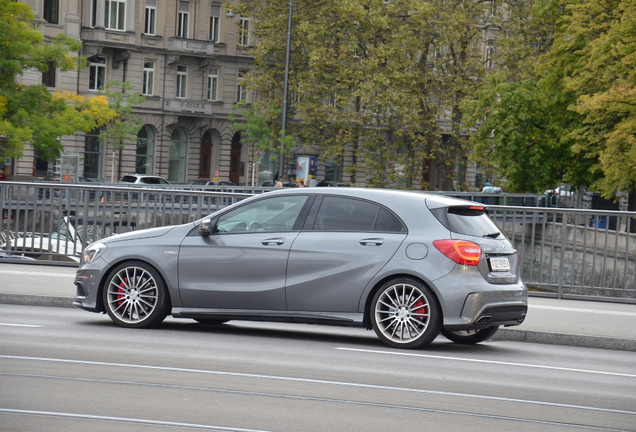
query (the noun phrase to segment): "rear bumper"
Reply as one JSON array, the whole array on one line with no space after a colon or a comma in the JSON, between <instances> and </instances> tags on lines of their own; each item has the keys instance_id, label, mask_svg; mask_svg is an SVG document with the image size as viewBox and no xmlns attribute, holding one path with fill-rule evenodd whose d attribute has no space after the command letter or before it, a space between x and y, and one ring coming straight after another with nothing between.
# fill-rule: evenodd
<instances>
[{"instance_id":1,"label":"rear bumper","mask_svg":"<svg viewBox=\"0 0 636 432\"><path fill-rule=\"evenodd\" d=\"M461 313L460 322L445 324L444 327L449 330L461 330L476 329L495 326L513 326L521 324L525 319L527 312L527 290L496 291L481 292L469 294L466 298Z\"/></svg>"}]
</instances>

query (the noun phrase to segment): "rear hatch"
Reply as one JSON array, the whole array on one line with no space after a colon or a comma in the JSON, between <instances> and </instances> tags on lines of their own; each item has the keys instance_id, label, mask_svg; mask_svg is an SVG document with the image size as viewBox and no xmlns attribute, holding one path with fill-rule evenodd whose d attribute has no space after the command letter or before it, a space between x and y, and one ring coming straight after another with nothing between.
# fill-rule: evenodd
<instances>
[{"instance_id":1,"label":"rear hatch","mask_svg":"<svg viewBox=\"0 0 636 432\"><path fill-rule=\"evenodd\" d=\"M519 278L519 269L517 253L511 242L504 236L494 222L490 219L485 206L469 204L465 205L455 205L432 208L431 211L444 227L451 231L451 239L466 240L478 244L481 248L481 257L477 267L482 275L489 283L498 284L516 283Z\"/></svg>"}]
</instances>

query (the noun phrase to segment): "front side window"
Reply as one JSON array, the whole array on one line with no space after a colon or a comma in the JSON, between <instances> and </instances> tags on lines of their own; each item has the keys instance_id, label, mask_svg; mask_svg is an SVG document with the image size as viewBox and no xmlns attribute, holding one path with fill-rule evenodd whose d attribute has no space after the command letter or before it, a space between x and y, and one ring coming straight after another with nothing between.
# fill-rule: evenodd
<instances>
[{"instance_id":1,"label":"front side window","mask_svg":"<svg viewBox=\"0 0 636 432\"><path fill-rule=\"evenodd\" d=\"M89 90L96 91L100 90L105 86L106 72L106 57L94 57L90 59L89 70Z\"/></svg>"},{"instance_id":2,"label":"front side window","mask_svg":"<svg viewBox=\"0 0 636 432\"><path fill-rule=\"evenodd\" d=\"M156 30L155 31L156 25L156 7L154 6L147 5L145 9L144 33L148 35L154 35Z\"/></svg>"},{"instance_id":3,"label":"front side window","mask_svg":"<svg viewBox=\"0 0 636 432\"><path fill-rule=\"evenodd\" d=\"M304 217L299 217L306 213L302 211L309 197L305 195L298 195L296 196L278 197L259 200L240 207L221 216L217 223L215 232L220 233L272 232L289 231L300 230L304 221Z\"/></svg>"},{"instance_id":4,"label":"front side window","mask_svg":"<svg viewBox=\"0 0 636 432\"><path fill-rule=\"evenodd\" d=\"M405 232L404 227L400 220L392 213L379 205L365 201L347 198L335 197L325 197L322 202L316 218L314 229L320 231L345 231L368 232Z\"/></svg>"},{"instance_id":5,"label":"front side window","mask_svg":"<svg viewBox=\"0 0 636 432\"><path fill-rule=\"evenodd\" d=\"M126 4L125 0L105 0L105 10L104 25L106 29L115 30L125 30L125 16Z\"/></svg>"},{"instance_id":6,"label":"front side window","mask_svg":"<svg viewBox=\"0 0 636 432\"><path fill-rule=\"evenodd\" d=\"M177 27L177 36L183 38L187 38L188 36L189 9L189 2L181 1L179 3L179 7Z\"/></svg>"},{"instance_id":7,"label":"front side window","mask_svg":"<svg viewBox=\"0 0 636 432\"><path fill-rule=\"evenodd\" d=\"M220 6L211 5L211 9L210 24L209 39L214 42L219 42L219 36L220 14Z\"/></svg>"},{"instance_id":8,"label":"front side window","mask_svg":"<svg viewBox=\"0 0 636 432\"><path fill-rule=\"evenodd\" d=\"M218 76L218 68L208 68L207 91L207 99L213 101L217 100Z\"/></svg>"},{"instance_id":9,"label":"front side window","mask_svg":"<svg viewBox=\"0 0 636 432\"><path fill-rule=\"evenodd\" d=\"M186 98L187 74L187 66L183 65L178 65L177 68L176 98Z\"/></svg>"},{"instance_id":10,"label":"front side window","mask_svg":"<svg viewBox=\"0 0 636 432\"><path fill-rule=\"evenodd\" d=\"M155 62L153 61L147 60L144 62L143 79L143 84L142 93L145 95L153 95L154 85L154 80Z\"/></svg>"}]
</instances>

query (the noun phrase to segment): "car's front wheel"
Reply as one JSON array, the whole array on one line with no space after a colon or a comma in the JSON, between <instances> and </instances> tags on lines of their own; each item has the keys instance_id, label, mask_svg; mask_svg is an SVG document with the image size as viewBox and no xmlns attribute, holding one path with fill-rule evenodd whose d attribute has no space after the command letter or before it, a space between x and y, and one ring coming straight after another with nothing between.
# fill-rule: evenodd
<instances>
[{"instance_id":1,"label":"car's front wheel","mask_svg":"<svg viewBox=\"0 0 636 432\"><path fill-rule=\"evenodd\" d=\"M400 348L418 348L429 344L438 336L442 321L441 309L436 298L429 288L422 283L409 278L405 278L388 282L377 291L372 301L371 308L371 322L374 330L380 339L389 346Z\"/></svg>"},{"instance_id":2,"label":"car's front wheel","mask_svg":"<svg viewBox=\"0 0 636 432\"><path fill-rule=\"evenodd\" d=\"M164 320L170 309L170 303L165 284L161 276L156 269L146 263L139 261L132 261L121 264L112 270L106 280L103 292L103 300L106 311L112 320L117 324L124 327L141 328L156 326Z\"/></svg>"},{"instance_id":3,"label":"car's front wheel","mask_svg":"<svg viewBox=\"0 0 636 432\"><path fill-rule=\"evenodd\" d=\"M498 329L498 326L491 326L493 327L482 328L484 329L471 330L449 331L445 329L442 329L441 332L446 338L456 343L461 344L474 344L482 342L488 339L494 335Z\"/></svg>"}]
</instances>

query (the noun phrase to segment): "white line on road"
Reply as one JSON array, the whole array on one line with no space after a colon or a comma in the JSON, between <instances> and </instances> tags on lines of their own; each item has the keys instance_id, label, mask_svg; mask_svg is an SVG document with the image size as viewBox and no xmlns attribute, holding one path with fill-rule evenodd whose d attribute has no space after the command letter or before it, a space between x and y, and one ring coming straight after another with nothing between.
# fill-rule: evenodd
<instances>
[{"instance_id":1,"label":"white line on road","mask_svg":"<svg viewBox=\"0 0 636 432\"><path fill-rule=\"evenodd\" d=\"M133 364L82 360L5 355L0 355L0 359L30 360L35 361L113 367L141 369L163 371L204 374L245 378L268 379L280 381L296 382L351 387L429 394L468 398L502 401L546 406L561 407L616 413L636 416L636 411L629 411L605 408L585 406L521 399L485 395L481 395L411 388L377 385L371 384L292 377L246 373L174 367ZM636 375L607 373L609 374L632 377L636 377ZM381 353L391 354L388 352L377 351ZM351 351L365 351L352 349ZM439 357L446 359L450 357Z\"/></svg>"},{"instance_id":2,"label":"white line on road","mask_svg":"<svg viewBox=\"0 0 636 432\"><path fill-rule=\"evenodd\" d=\"M350 348L336 348L337 350L387 355L404 356L449 360L468 362L522 367L563 371L615 376L632 378L636 378L636 374L620 373L580 369L561 367L507 362L453 357L401 352L394 352L377 350L373 350Z\"/></svg>"},{"instance_id":3,"label":"white line on road","mask_svg":"<svg viewBox=\"0 0 636 432\"><path fill-rule=\"evenodd\" d=\"M530 310L535 309L540 309L561 311L574 312L592 313L599 314L616 315L625 316L631 316L636 317L636 312L612 311L607 310L589 309L575 308L554 306L550 306L530 305L529 308Z\"/></svg>"},{"instance_id":4,"label":"white line on road","mask_svg":"<svg viewBox=\"0 0 636 432\"><path fill-rule=\"evenodd\" d=\"M18 324L6 323L0 323L0 326L20 327L37 328L39 328L43 326L37 325Z\"/></svg>"},{"instance_id":5,"label":"white line on road","mask_svg":"<svg viewBox=\"0 0 636 432\"><path fill-rule=\"evenodd\" d=\"M71 274L66 274L49 272L29 271L24 271L4 270L0 270L0 274L14 275L31 276L39 276L54 277L69 278L73 279L75 277L75 273Z\"/></svg>"}]
</instances>

